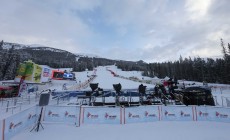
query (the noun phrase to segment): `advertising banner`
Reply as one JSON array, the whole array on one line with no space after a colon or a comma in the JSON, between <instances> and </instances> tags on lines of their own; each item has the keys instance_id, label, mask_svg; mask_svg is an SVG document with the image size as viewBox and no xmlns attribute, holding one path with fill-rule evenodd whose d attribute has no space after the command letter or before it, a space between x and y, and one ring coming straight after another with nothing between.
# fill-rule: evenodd
<instances>
[{"instance_id":1,"label":"advertising banner","mask_svg":"<svg viewBox=\"0 0 230 140\"><path fill-rule=\"evenodd\" d=\"M34 69L33 78L33 82L38 83L42 82L41 81L42 69L42 67L37 64L34 64Z\"/></svg>"},{"instance_id":2,"label":"advertising banner","mask_svg":"<svg viewBox=\"0 0 230 140\"><path fill-rule=\"evenodd\" d=\"M43 70L43 77L49 77L51 73L51 70L48 68L44 67Z\"/></svg>"},{"instance_id":3,"label":"advertising banner","mask_svg":"<svg viewBox=\"0 0 230 140\"><path fill-rule=\"evenodd\" d=\"M24 75L21 76L25 76L25 80L28 81L32 81L33 79L34 65L35 64L31 61L32 62L26 62L26 69Z\"/></svg>"},{"instance_id":4,"label":"advertising banner","mask_svg":"<svg viewBox=\"0 0 230 140\"><path fill-rule=\"evenodd\" d=\"M214 107L209 106L205 107L207 108L207 113L209 114L207 118L208 121L224 122L230 122L230 108Z\"/></svg>"},{"instance_id":5,"label":"advertising banner","mask_svg":"<svg viewBox=\"0 0 230 140\"><path fill-rule=\"evenodd\" d=\"M160 106L138 106L140 107L135 107L125 108L124 113L124 122L125 124L129 123L146 122L150 122L159 121L160 119Z\"/></svg>"},{"instance_id":6,"label":"advertising banner","mask_svg":"<svg viewBox=\"0 0 230 140\"><path fill-rule=\"evenodd\" d=\"M39 65L34 63L31 61L25 61L24 63L20 64L18 69L17 71L17 75L14 80L15 82L19 82L22 77L24 76L25 78L25 83L41 83L42 71L42 66Z\"/></svg>"},{"instance_id":7,"label":"advertising banner","mask_svg":"<svg viewBox=\"0 0 230 140\"><path fill-rule=\"evenodd\" d=\"M204 106L195 106L196 121L207 121L208 119L210 114L209 113L207 110L208 109Z\"/></svg>"},{"instance_id":8,"label":"advertising banner","mask_svg":"<svg viewBox=\"0 0 230 140\"><path fill-rule=\"evenodd\" d=\"M23 76L25 74L26 68L26 64L25 63L21 63L20 65L19 63L19 68L17 70L17 74L21 76Z\"/></svg>"},{"instance_id":9,"label":"advertising banner","mask_svg":"<svg viewBox=\"0 0 230 140\"><path fill-rule=\"evenodd\" d=\"M23 130L28 127L35 125L36 122L38 117L37 111L37 107L35 106L33 107L28 109L12 116L8 118L5 119L5 123L4 134L5 140L9 140L11 138L16 135Z\"/></svg>"},{"instance_id":10,"label":"advertising banner","mask_svg":"<svg viewBox=\"0 0 230 140\"><path fill-rule=\"evenodd\" d=\"M195 120L195 116L193 111L193 107L191 106L162 106L161 116L163 121L193 121Z\"/></svg>"},{"instance_id":11,"label":"advertising banner","mask_svg":"<svg viewBox=\"0 0 230 140\"><path fill-rule=\"evenodd\" d=\"M44 66L43 64L42 69L41 83L42 82L49 82L49 81L51 78L51 68L47 67L49 66Z\"/></svg>"},{"instance_id":12,"label":"advertising banner","mask_svg":"<svg viewBox=\"0 0 230 140\"><path fill-rule=\"evenodd\" d=\"M44 122L56 122L60 123L73 124L77 126L80 126L80 106L46 106L45 109L44 118Z\"/></svg>"},{"instance_id":13,"label":"advertising banner","mask_svg":"<svg viewBox=\"0 0 230 140\"><path fill-rule=\"evenodd\" d=\"M122 122L121 118L122 116L121 109L120 107L116 108L102 107L82 107L83 118L82 119L82 124L121 124Z\"/></svg>"}]
</instances>

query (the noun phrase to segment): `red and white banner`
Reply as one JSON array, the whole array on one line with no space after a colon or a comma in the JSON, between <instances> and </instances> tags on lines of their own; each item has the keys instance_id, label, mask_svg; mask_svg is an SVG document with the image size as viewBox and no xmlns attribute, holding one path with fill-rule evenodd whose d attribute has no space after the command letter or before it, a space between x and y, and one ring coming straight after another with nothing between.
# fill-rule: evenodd
<instances>
[{"instance_id":1,"label":"red and white banner","mask_svg":"<svg viewBox=\"0 0 230 140\"><path fill-rule=\"evenodd\" d=\"M82 107L82 124L122 124L122 108L118 107L117 108L103 107Z\"/></svg>"},{"instance_id":2,"label":"red and white banner","mask_svg":"<svg viewBox=\"0 0 230 140\"><path fill-rule=\"evenodd\" d=\"M161 113L162 115L161 116L163 121L194 121L195 119L195 115L193 110L194 110L192 106L162 106Z\"/></svg>"},{"instance_id":3,"label":"red and white banner","mask_svg":"<svg viewBox=\"0 0 230 140\"><path fill-rule=\"evenodd\" d=\"M75 124L76 126L80 126L80 106L46 106L45 109L44 117L43 121L46 122L54 122L58 123Z\"/></svg>"},{"instance_id":4,"label":"red and white banner","mask_svg":"<svg viewBox=\"0 0 230 140\"><path fill-rule=\"evenodd\" d=\"M37 106L33 106L35 107L30 108L12 116L5 119L5 128L3 128L4 130L4 136L5 140L7 140L11 138L16 135L23 130L28 127L35 125L36 122L38 118L37 110Z\"/></svg>"},{"instance_id":5,"label":"red and white banner","mask_svg":"<svg viewBox=\"0 0 230 140\"><path fill-rule=\"evenodd\" d=\"M209 121L226 122L230 122L230 108L215 107L209 106L196 106L196 111L197 121Z\"/></svg>"},{"instance_id":6,"label":"red and white banner","mask_svg":"<svg viewBox=\"0 0 230 140\"><path fill-rule=\"evenodd\" d=\"M138 106L140 107L135 107L125 108L124 111L124 124L130 123L145 122L150 122L159 121L160 119L160 106Z\"/></svg>"}]
</instances>

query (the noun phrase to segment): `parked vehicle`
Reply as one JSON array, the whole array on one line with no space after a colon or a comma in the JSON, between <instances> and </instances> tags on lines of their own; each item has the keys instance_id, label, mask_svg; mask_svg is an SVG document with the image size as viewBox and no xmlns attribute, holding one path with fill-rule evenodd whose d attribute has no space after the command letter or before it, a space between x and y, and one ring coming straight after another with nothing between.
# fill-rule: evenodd
<instances>
[{"instance_id":1,"label":"parked vehicle","mask_svg":"<svg viewBox=\"0 0 230 140\"><path fill-rule=\"evenodd\" d=\"M6 86L0 85L0 98L6 98L13 97L17 96L18 88L18 86Z\"/></svg>"},{"instance_id":2,"label":"parked vehicle","mask_svg":"<svg viewBox=\"0 0 230 140\"><path fill-rule=\"evenodd\" d=\"M195 87L188 87L181 91L180 92L181 96L182 94L183 99L183 103L186 105L208 105L215 106L215 103L213 97L211 93L211 89L207 87L201 87L195 86L197 87L193 86Z\"/></svg>"}]
</instances>

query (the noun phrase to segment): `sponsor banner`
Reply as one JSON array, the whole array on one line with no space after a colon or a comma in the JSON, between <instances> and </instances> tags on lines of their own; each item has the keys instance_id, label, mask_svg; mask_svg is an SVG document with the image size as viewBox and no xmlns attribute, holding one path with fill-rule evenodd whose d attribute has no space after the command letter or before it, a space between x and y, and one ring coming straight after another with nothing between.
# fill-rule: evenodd
<instances>
[{"instance_id":1,"label":"sponsor banner","mask_svg":"<svg viewBox=\"0 0 230 140\"><path fill-rule=\"evenodd\" d=\"M120 106L119 108L100 107L83 107L82 109L83 114L82 123L85 124L120 124L122 122L121 119L121 110Z\"/></svg>"},{"instance_id":2,"label":"sponsor banner","mask_svg":"<svg viewBox=\"0 0 230 140\"><path fill-rule=\"evenodd\" d=\"M24 75L21 75L26 77L25 80L28 81L33 81L34 65L34 63L32 62L27 62L26 65L26 69Z\"/></svg>"},{"instance_id":3,"label":"sponsor banner","mask_svg":"<svg viewBox=\"0 0 230 140\"><path fill-rule=\"evenodd\" d=\"M15 77L20 78L21 78L21 76L25 75L26 68L26 64L22 63L20 64L19 65L19 66L17 70L17 76Z\"/></svg>"},{"instance_id":4,"label":"sponsor banner","mask_svg":"<svg viewBox=\"0 0 230 140\"><path fill-rule=\"evenodd\" d=\"M38 83L42 82L41 81L42 69L42 67L37 64L34 64L34 71L33 76L34 74L33 78L33 82Z\"/></svg>"},{"instance_id":5,"label":"sponsor banner","mask_svg":"<svg viewBox=\"0 0 230 140\"><path fill-rule=\"evenodd\" d=\"M209 113L207 110L208 108L204 106L196 106L195 108L196 120L199 121L207 121L209 117L210 114Z\"/></svg>"},{"instance_id":6,"label":"sponsor banner","mask_svg":"<svg viewBox=\"0 0 230 140\"><path fill-rule=\"evenodd\" d=\"M161 116L163 121L192 121L194 120L193 107L191 106L162 106Z\"/></svg>"},{"instance_id":7,"label":"sponsor banner","mask_svg":"<svg viewBox=\"0 0 230 140\"><path fill-rule=\"evenodd\" d=\"M12 116L8 118L5 119L5 121L4 136L5 140L7 140L18 134L20 132L26 128L35 125L38 117L37 110L37 106L35 106L33 107L28 109Z\"/></svg>"},{"instance_id":8,"label":"sponsor banner","mask_svg":"<svg viewBox=\"0 0 230 140\"><path fill-rule=\"evenodd\" d=\"M80 106L46 106L45 109L44 118L44 122L54 122L70 124L76 124L74 125L78 126L80 125L79 121L80 113Z\"/></svg>"},{"instance_id":9,"label":"sponsor banner","mask_svg":"<svg viewBox=\"0 0 230 140\"><path fill-rule=\"evenodd\" d=\"M215 107L211 107L207 106L206 108L207 108L208 117L207 118L208 121L212 121L223 122L230 122L230 108L225 108Z\"/></svg>"},{"instance_id":10,"label":"sponsor banner","mask_svg":"<svg viewBox=\"0 0 230 140\"><path fill-rule=\"evenodd\" d=\"M51 70L48 68L44 67L43 70L43 77L49 77L50 75Z\"/></svg>"},{"instance_id":11,"label":"sponsor banner","mask_svg":"<svg viewBox=\"0 0 230 140\"><path fill-rule=\"evenodd\" d=\"M135 107L125 108L124 113L124 122L125 124L128 123L146 122L150 122L159 121L160 119L160 106L138 106L140 107Z\"/></svg>"},{"instance_id":12,"label":"sponsor banner","mask_svg":"<svg viewBox=\"0 0 230 140\"><path fill-rule=\"evenodd\" d=\"M21 78L20 81L18 94L19 98L21 95L25 95L27 91L27 84L25 82L24 78Z\"/></svg>"},{"instance_id":13,"label":"sponsor banner","mask_svg":"<svg viewBox=\"0 0 230 140\"><path fill-rule=\"evenodd\" d=\"M39 65L34 63L31 61L25 61L24 63L20 64L18 69L17 71L17 75L14 80L16 81L14 82L19 82L22 77L25 77L24 82L27 83L41 83L41 77L43 76L42 73L42 66Z\"/></svg>"}]
</instances>

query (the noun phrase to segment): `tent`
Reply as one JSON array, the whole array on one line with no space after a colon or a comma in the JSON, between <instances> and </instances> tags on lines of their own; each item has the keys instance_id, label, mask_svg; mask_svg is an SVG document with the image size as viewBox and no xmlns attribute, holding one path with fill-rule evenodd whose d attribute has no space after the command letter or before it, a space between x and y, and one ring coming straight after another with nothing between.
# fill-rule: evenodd
<instances>
[{"instance_id":1,"label":"tent","mask_svg":"<svg viewBox=\"0 0 230 140\"><path fill-rule=\"evenodd\" d=\"M52 70L52 79L59 80L63 80L64 71L56 70Z\"/></svg>"},{"instance_id":2,"label":"tent","mask_svg":"<svg viewBox=\"0 0 230 140\"><path fill-rule=\"evenodd\" d=\"M155 77L152 78L152 84L156 84L160 82L161 82L161 78L160 80L159 78L155 76Z\"/></svg>"}]
</instances>

